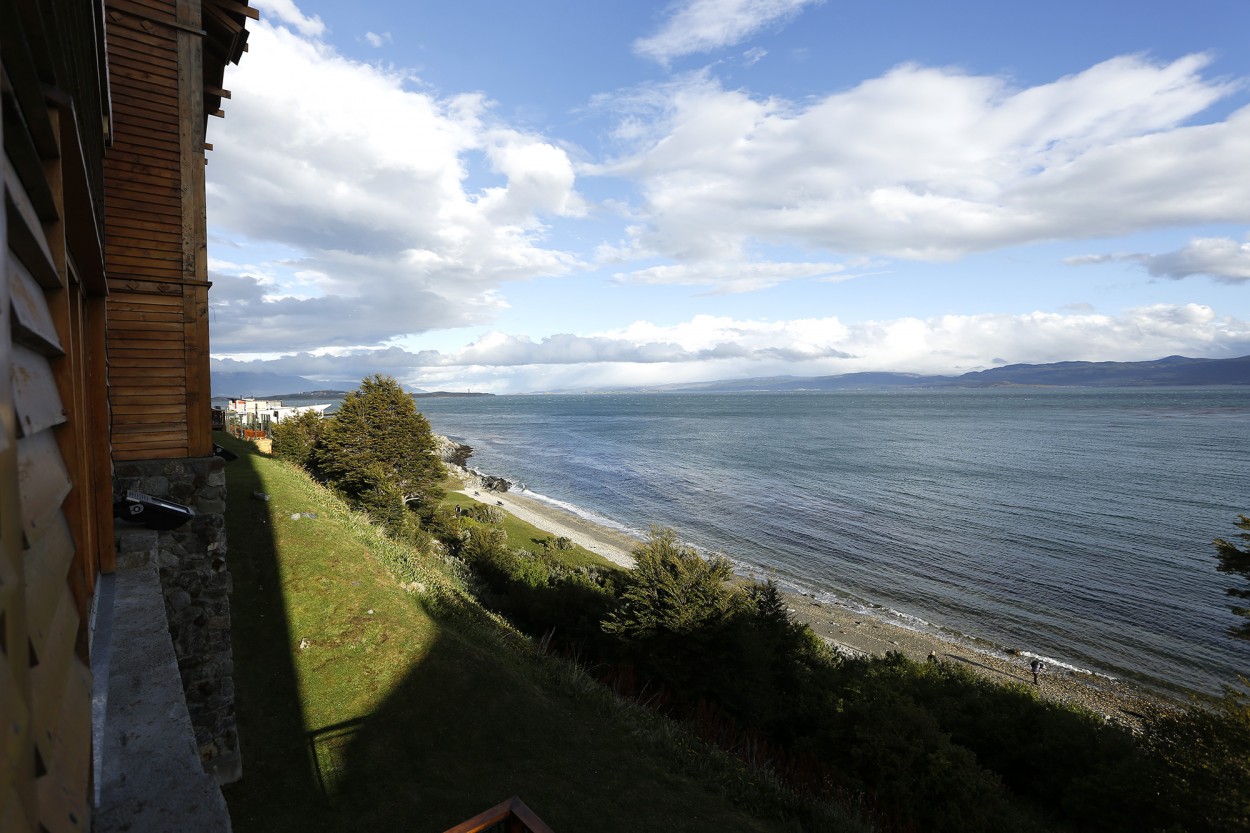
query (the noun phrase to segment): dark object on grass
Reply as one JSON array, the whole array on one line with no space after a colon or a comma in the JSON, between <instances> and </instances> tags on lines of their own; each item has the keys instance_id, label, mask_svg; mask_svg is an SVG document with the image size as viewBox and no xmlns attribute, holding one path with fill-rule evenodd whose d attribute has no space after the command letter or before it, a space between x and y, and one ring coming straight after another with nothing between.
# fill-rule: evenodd
<instances>
[{"instance_id":1,"label":"dark object on grass","mask_svg":"<svg viewBox=\"0 0 1250 833\"><path fill-rule=\"evenodd\" d=\"M230 462L238 459L238 455L218 444L213 444L213 452L214 456L220 457L227 462Z\"/></svg>"}]
</instances>

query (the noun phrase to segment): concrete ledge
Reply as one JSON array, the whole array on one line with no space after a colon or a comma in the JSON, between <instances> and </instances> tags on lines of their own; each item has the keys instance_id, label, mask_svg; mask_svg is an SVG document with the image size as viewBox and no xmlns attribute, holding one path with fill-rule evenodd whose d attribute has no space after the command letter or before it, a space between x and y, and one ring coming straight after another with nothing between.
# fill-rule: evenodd
<instances>
[{"instance_id":1,"label":"concrete ledge","mask_svg":"<svg viewBox=\"0 0 1250 833\"><path fill-rule=\"evenodd\" d=\"M214 778L205 773L199 755L170 638L161 585L154 565L121 570L116 575L100 798L94 825L95 833L120 833L124 831L228 833L231 829L227 806Z\"/></svg>"}]
</instances>

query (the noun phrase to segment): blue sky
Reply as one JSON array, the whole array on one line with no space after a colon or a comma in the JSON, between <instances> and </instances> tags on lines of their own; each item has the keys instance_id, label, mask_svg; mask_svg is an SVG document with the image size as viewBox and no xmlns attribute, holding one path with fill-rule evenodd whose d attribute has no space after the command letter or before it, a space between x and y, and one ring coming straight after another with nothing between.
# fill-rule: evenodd
<instances>
[{"instance_id":1,"label":"blue sky","mask_svg":"<svg viewBox=\"0 0 1250 833\"><path fill-rule=\"evenodd\" d=\"M521 392L786 374L820 375L870 370L955 373L1011 362L1150 359L1172 354L1225 357L1250 353L1250 63L1244 44L1250 9L1245 2L1049 4L739 0L681 0L675 3L325 3L253 0L262 11L242 63L227 73L226 118L210 123L209 227L214 368L344 380L384 371L417 388Z\"/></svg>"}]
</instances>

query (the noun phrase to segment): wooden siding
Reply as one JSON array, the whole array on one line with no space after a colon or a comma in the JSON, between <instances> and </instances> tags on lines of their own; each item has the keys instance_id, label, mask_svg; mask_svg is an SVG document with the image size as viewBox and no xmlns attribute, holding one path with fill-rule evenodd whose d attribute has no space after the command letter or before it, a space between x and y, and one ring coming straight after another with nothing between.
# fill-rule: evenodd
<instances>
[{"instance_id":1,"label":"wooden siding","mask_svg":"<svg viewBox=\"0 0 1250 833\"><path fill-rule=\"evenodd\" d=\"M107 449L107 413L100 370L104 354L103 254L100 250L102 193L99 77L91 74L95 54L68 54L97 44L98 22L89 3L66 8L46 20L38 4L0 0L0 57L4 78L0 131L4 141L0 238L0 371L6 381L0 385L0 716L5 767L0 767L0 826L5 832L90 830L89 782L91 677L87 665L86 619L97 574L105 553L112 562L111 467L98 449Z\"/></svg>"},{"instance_id":2,"label":"wooden siding","mask_svg":"<svg viewBox=\"0 0 1250 833\"><path fill-rule=\"evenodd\" d=\"M200 4L183 0L108 0L109 50L115 137L105 161L105 184L109 196L105 246L109 289L107 332L113 455L118 460L174 458L210 455L206 235L204 218L202 37L198 35Z\"/></svg>"}]
</instances>

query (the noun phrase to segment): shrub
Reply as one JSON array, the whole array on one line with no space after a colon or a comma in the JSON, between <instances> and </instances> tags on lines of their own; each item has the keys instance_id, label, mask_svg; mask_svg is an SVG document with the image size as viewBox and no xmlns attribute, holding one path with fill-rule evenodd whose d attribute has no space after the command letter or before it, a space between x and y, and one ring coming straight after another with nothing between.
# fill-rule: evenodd
<instances>
[{"instance_id":1,"label":"shrub","mask_svg":"<svg viewBox=\"0 0 1250 833\"><path fill-rule=\"evenodd\" d=\"M496 525L503 523L506 517L504 511L495 506L479 503L475 503L462 510L463 515L481 523Z\"/></svg>"},{"instance_id":2,"label":"shrub","mask_svg":"<svg viewBox=\"0 0 1250 833\"><path fill-rule=\"evenodd\" d=\"M275 456L293 462L310 471L314 470L314 451L324 429L326 421L318 412L309 410L283 420L274 426L272 450Z\"/></svg>"},{"instance_id":3,"label":"shrub","mask_svg":"<svg viewBox=\"0 0 1250 833\"><path fill-rule=\"evenodd\" d=\"M634 549L635 566L627 575L619 606L603 621L604 630L628 640L639 640L657 637L688 636L724 625L739 607L742 598L726 583L733 573L729 560L718 555L705 559L692 549L679 543L674 530L653 528L648 540Z\"/></svg>"}]
</instances>

